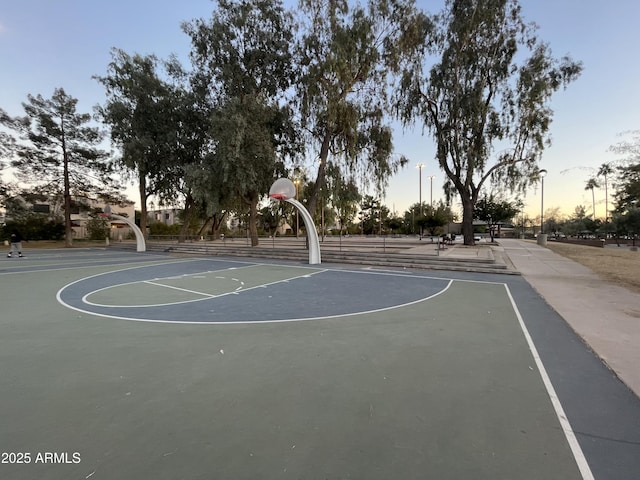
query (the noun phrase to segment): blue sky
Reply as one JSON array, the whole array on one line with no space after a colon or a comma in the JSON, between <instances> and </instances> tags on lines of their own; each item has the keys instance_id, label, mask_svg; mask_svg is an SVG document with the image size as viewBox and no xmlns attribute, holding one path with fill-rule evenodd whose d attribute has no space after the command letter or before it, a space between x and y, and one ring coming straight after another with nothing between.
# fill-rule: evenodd
<instances>
[{"instance_id":1,"label":"blue sky","mask_svg":"<svg viewBox=\"0 0 640 480\"><path fill-rule=\"evenodd\" d=\"M577 205L584 205L591 211L591 193L584 190L586 180L599 165L617 158L607 148L622 140L619 133L640 129L640 65L638 61L640 4L635 0L617 0L606 2L591 0L521 0L524 18L540 25L539 36L549 43L555 56L570 55L584 64L583 75L566 90L556 93L551 106L555 113L552 128L552 146L544 152L541 164L548 172L545 182L545 208L558 207L569 215ZM164 59L174 52L186 65L190 42L180 27L181 22L210 15L213 5L210 0L112 0L108 1L66 0L19 0L0 4L0 107L13 115L23 114L21 104L29 94L50 96L55 88L62 87L79 101L78 110L87 113L95 104L104 102L104 89L91 76L105 74L112 47L120 48L130 53L153 54ZM396 151L407 156L411 163L391 181L385 200L389 208L401 212L419 199L419 173L415 165L423 162L422 200L428 201L430 193L429 175L436 175L433 184L433 201L440 199L443 175L436 166L432 140L427 136L422 137L420 127L405 132L397 125L395 143ZM525 199L530 216L538 215L540 210L540 191L532 186ZM440 10L443 1L418 1L423 9L432 12ZM596 214L604 217L604 192L596 191ZM137 201L133 187L130 198Z\"/></svg>"}]
</instances>

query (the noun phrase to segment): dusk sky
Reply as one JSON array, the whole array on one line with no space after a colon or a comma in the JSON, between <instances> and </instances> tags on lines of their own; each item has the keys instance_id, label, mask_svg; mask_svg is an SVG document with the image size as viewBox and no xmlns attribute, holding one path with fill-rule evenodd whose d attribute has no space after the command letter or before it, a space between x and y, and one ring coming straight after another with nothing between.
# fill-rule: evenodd
<instances>
[{"instance_id":1,"label":"dusk sky","mask_svg":"<svg viewBox=\"0 0 640 480\"><path fill-rule=\"evenodd\" d=\"M577 205L584 205L591 212L591 193L584 190L585 183L601 164L618 158L608 148L624 139L622 132L640 129L640 65L638 61L640 4L635 0L617 0L606 2L591 0L521 0L524 18L538 24L540 37L549 43L556 58L567 54L583 63L584 71L579 79L553 96L552 108L555 113L551 131L553 144L543 155L540 167L549 171L545 179L544 209L558 207L566 214L571 214ZM209 16L214 4L208 0L113 0L102 2L82 0L21 0L12 2L4 1L0 7L0 106L11 115L24 115L21 105L30 94L50 97L56 87L60 87L79 100L78 112L90 112L93 106L105 100L104 89L92 76L105 74L110 58L110 48L117 47L129 53L152 54L164 59L174 52L187 66L190 41L180 28L181 22ZM429 202L430 188L429 175L435 175L433 182L434 202L442 197L443 174L435 163L433 142L429 136L422 136L420 126L405 132L395 125L395 150L409 158L412 163L391 181L384 203L400 214L419 199L419 173L415 165L422 162L422 199ZM540 213L540 188L531 187L525 199L528 213L533 217ZM418 2L419 6L430 13L440 11L443 0ZM596 191L596 215L604 217L604 191ZM130 188L130 199L137 201L134 188Z\"/></svg>"}]
</instances>

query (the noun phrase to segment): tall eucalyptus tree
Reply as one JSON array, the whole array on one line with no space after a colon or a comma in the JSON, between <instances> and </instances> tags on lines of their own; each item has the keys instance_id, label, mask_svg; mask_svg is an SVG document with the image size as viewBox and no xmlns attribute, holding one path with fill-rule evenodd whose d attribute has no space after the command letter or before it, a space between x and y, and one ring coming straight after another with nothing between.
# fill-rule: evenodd
<instances>
[{"instance_id":1,"label":"tall eucalyptus tree","mask_svg":"<svg viewBox=\"0 0 640 480\"><path fill-rule=\"evenodd\" d=\"M284 172L284 158L294 153L290 112L283 100L293 78L293 68L291 50L294 32L293 20L279 1L248 0L241 2L219 0L209 20L198 19L183 25L184 30L192 39L191 59L193 66L192 87L211 108L211 114L208 122L211 145L210 151L203 163L189 172L200 186L206 185L226 202L242 202L249 211L249 227L252 245L258 245L257 226L257 205L262 196L267 194L272 181Z\"/></svg>"},{"instance_id":2,"label":"tall eucalyptus tree","mask_svg":"<svg viewBox=\"0 0 640 480\"><path fill-rule=\"evenodd\" d=\"M301 29L297 51L297 60L301 70L301 79L297 85L297 107L306 141L313 150L311 155L318 168L308 207L312 215L317 207L320 193L325 186L328 168L339 167L345 180L356 179L365 184L373 184L378 193L382 193L391 175L408 162L404 156L394 154L391 129L388 123L388 88L393 76L408 54L421 47L421 40L430 32L431 25L427 17L416 9L413 0L369 0L365 6L346 1L301 0L299 6L299 23Z\"/></svg>"},{"instance_id":3,"label":"tall eucalyptus tree","mask_svg":"<svg viewBox=\"0 0 640 480\"><path fill-rule=\"evenodd\" d=\"M183 131L180 124L180 111L177 105L180 100L180 95L169 80L160 75L160 61L153 55L145 56L137 54L131 55L121 50L113 49L107 76L95 78L106 87L107 100L105 105L97 107L98 113L106 124L110 125L111 139L121 151L121 156L115 160L117 166L126 172L130 172L137 180L139 189L141 209L140 227L143 233L146 229L147 211L147 202L150 196L157 195L163 200L171 202L179 189L176 185L176 151L178 147L178 135Z\"/></svg>"},{"instance_id":4,"label":"tall eucalyptus tree","mask_svg":"<svg viewBox=\"0 0 640 480\"><path fill-rule=\"evenodd\" d=\"M581 64L567 57L553 58L549 45L537 38L535 26L524 22L518 0L446 0L444 10L433 18L437 28L434 36L424 40L430 55L419 56L406 68L396 97L398 114L405 124L421 123L434 138L437 148L436 157L441 169L446 173L448 187L459 194L463 209L462 227L465 244L473 244L473 209L485 182L492 181L513 191L524 189L529 182L537 180L538 164L544 148L550 144L549 128L552 120L551 97L559 89L574 80L581 72Z\"/></svg>"}]
</instances>

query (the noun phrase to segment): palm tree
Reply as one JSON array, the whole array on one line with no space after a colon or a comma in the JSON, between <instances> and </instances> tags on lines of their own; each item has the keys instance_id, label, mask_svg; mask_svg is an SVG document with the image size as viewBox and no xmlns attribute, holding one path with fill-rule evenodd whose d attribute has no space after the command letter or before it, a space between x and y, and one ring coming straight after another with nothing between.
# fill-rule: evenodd
<instances>
[{"instance_id":1,"label":"palm tree","mask_svg":"<svg viewBox=\"0 0 640 480\"><path fill-rule=\"evenodd\" d=\"M597 173L598 176L603 176L605 184L605 226L608 221L608 212L609 214L608 205L608 182L607 177L613 173L614 173L614 170L610 163L603 163L600 167Z\"/></svg>"},{"instance_id":2,"label":"palm tree","mask_svg":"<svg viewBox=\"0 0 640 480\"><path fill-rule=\"evenodd\" d=\"M594 190L595 188L599 188L600 186L596 178L590 178L587 182L585 188L585 190L591 190L592 194L593 216L593 220L595 221L596 220L595 213L595 195Z\"/></svg>"}]
</instances>

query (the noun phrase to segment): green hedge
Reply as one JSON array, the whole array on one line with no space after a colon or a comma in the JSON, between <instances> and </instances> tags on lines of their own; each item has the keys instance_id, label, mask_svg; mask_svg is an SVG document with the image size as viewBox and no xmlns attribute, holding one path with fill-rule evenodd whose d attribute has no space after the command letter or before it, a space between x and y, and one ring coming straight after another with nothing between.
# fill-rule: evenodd
<instances>
[{"instance_id":1,"label":"green hedge","mask_svg":"<svg viewBox=\"0 0 640 480\"><path fill-rule=\"evenodd\" d=\"M61 222L50 220L45 217L33 216L19 222L13 221L7 222L2 228L2 235L3 239L8 239L12 231L17 230L21 233L24 240L29 240L33 241L42 240L60 240L64 238L65 230L64 224Z\"/></svg>"}]
</instances>

